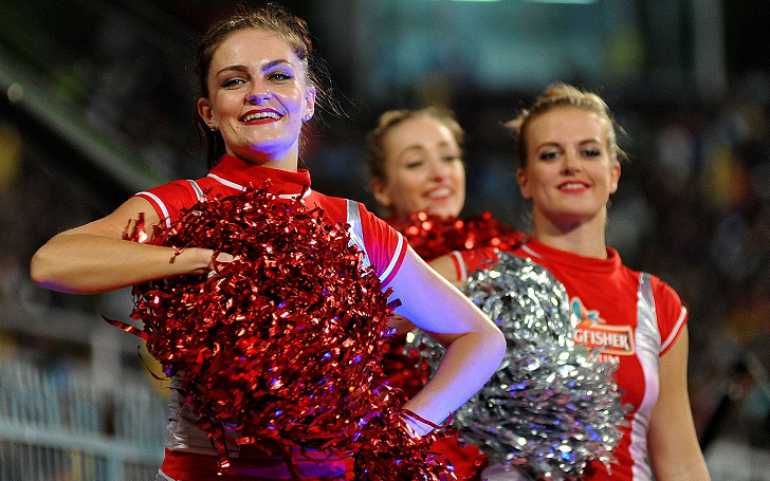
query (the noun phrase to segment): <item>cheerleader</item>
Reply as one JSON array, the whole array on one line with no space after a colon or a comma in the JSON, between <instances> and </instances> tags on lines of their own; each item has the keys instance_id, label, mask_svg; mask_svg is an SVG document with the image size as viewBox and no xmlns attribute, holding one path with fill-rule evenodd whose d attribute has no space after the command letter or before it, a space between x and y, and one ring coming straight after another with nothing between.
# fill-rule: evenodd
<instances>
[{"instance_id":1,"label":"cheerleader","mask_svg":"<svg viewBox=\"0 0 770 481\"><path fill-rule=\"evenodd\" d=\"M505 348L505 341L495 326L454 288L430 269L405 243L403 237L357 202L325 195L310 188L310 173L298 167L302 126L310 121L323 94L312 70L312 46L305 22L272 5L255 10L243 11L215 23L202 38L198 51L198 71L201 94L196 103L199 122L209 142L209 161L214 165L205 177L193 180L178 180L138 193L105 217L56 235L38 250L31 262L31 276L38 285L66 293L94 294L162 278L211 271L216 265L233 261L232 255L203 248L187 248L180 252L171 247L122 240L128 220L144 215L144 234L151 237L156 224L172 225L186 208L206 198L219 198L241 193L247 186L270 180L269 189L280 197L295 199L299 195L308 208L321 207L328 223L349 223L350 237L382 281L402 303L395 311L427 331L436 333L450 345L441 367L429 383L404 405L407 424L415 437L428 432L480 388L497 367ZM301 479L353 479L352 459L347 455L302 458L291 470L284 460L249 459L248 452L234 458L230 473L217 479L217 457L212 445L175 396L172 400L165 456L157 479L167 481L285 479L298 474Z\"/></svg>"},{"instance_id":2,"label":"cheerleader","mask_svg":"<svg viewBox=\"0 0 770 481\"><path fill-rule=\"evenodd\" d=\"M506 251L528 258L546 268L565 286L573 313L581 320L576 332L575 342L600 350L602 359L617 365L615 379L622 392L622 402L633 407L627 416L628 426L622 426L622 438L614 452L617 463L611 466L611 473L599 462L589 467L583 481L621 480L634 481L706 481L710 478L695 434L687 388L688 314L676 292L656 276L635 271L624 265L619 253L605 244L608 199L618 188L623 154L616 141L615 126L608 107L599 96L564 84L557 84L549 87L532 105L506 124L516 136L519 161L516 176L522 196L532 204L532 233L524 243ZM473 251L459 251L435 260L431 265L453 282L461 284L468 274L495 261L499 249L484 248Z\"/></svg>"},{"instance_id":3,"label":"cheerleader","mask_svg":"<svg viewBox=\"0 0 770 481\"><path fill-rule=\"evenodd\" d=\"M462 149L464 132L451 111L431 106L415 110L391 110L380 114L377 125L367 136L368 163L371 176L371 190L380 207L388 213L388 222L406 237L413 249L427 261L456 250L478 248L483 246L515 243L521 235L492 218L488 213L461 221L458 217L465 203L465 168ZM408 392L417 392L430 376L428 365L418 357L404 354L406 332L413 327L406 319L395 318L391 324L402 333L392 339L384 367L391 384ZM486 456L474 445L462 442L455 436L442 439L432 447L448 458L454 465L456 474L460 480L476 479L486 463Z\"/></svg>"}]
</instances>

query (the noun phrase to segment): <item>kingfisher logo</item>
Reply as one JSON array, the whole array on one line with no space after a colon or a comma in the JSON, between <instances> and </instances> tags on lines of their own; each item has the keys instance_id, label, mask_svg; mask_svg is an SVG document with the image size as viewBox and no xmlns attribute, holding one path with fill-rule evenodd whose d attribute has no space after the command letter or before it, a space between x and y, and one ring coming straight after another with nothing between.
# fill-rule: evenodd
<instances>
[{"instance_id":1,"label":"kingfisher logo","mask_svg":"<svg viewBox=\"0 0 770 481\"><path fill-rule=\"evenodd\" d=\"M580 320L575 333L575 342L590 348L600 348L602 355L626 356L633 355L635 351L634 339L631 326L624 326L608 325L604 319L600 317L598 311L587 309L579 298L575 297L570 302L571 310Z\"/></svg>"}]
</instances>

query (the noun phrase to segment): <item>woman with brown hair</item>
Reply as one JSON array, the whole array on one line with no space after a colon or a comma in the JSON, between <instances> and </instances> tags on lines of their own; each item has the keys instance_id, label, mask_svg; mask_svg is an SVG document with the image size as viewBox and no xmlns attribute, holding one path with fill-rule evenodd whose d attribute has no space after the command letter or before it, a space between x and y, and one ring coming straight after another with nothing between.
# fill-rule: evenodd
<instances>
[{"instance_id":1,"label":"woman with brown hair","mask_svg":"<svg viewBox=\"0 0 770 481\"><path fill-rule=\"evenodd\" d=\"M277 7L269 6L256 10L243 11L215 23L203 37L198 52L198 70L201 92L195 106L209 143L209 159L213 166L205 177L194 180L178 180L138 193L105 217L58 234L41 247L31 261L31 277L39 284L65 293L92 294L164 278L221 271L223 265L239 260L229 253L201 247L188 247L182 250L149 242L132 242L124 239L124 229L129 221L143 216L145 226L138 236L153 239L155 224L171 228L191 206L241 194L254 184L264 184L276 198L300 201L308 210L323 209L323 221L332 226L347 224L350 239L364 261L402 303L396 310L422 328L440 335L449 346L444 363L429 384L404 405L405 423L413 437L427 433L480 388L497 366L506 346L497 328L477 309L410 250L401 236L355 201L327 196L310 188L310 173L298 167L302 126L312 118L317 104L323 96L312 69L312 46L305 22ZM195 419L190 416L179 394L172 398L165 457L157 479L191 481L265 479L353 479L353 459L349 453L319 456L303 451L298 460L289 461L281 454L250 458L247 439L238 439L247 446L227 445L235 453L226 476L218 477L217 452ZM439 299L442 309L434 308Z\"/></svg>"}]
</instances>

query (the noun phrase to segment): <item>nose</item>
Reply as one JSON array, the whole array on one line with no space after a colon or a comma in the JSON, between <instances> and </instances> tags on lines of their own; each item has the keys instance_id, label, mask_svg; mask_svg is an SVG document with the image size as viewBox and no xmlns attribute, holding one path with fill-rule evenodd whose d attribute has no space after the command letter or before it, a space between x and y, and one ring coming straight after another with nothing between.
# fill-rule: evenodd
<instances>
[{"instance_id":1,"label":"nose","mask_svg":"<svg viewBox=\"0 0 770 481\"><path fill-rule=\"evenodd\" d=\"M254 105L260 105L266 102L270 97L270 93L263 91L257 91L259 92L254 92L247 96L246 99L247 103Z\"/></svg>"},{"instance_id":2,"label":"nose","mask_svg":"<svg viewBox=\"0 0 770 481\"><path fill-rule=\"evenodd\" d=\"M575 172L580 170L581 166L579 157L578 153L573 151L571 148L565 151L563 158L563 170L570 173Z\"/></svg>"},{"instance_id":3,"label":"nose","mask_svg":"<svg viewBox=\"0 0 770 481\"><path fill-rule=\"evenodd\" d=\"M446 162L438 156L433 156L431 159L431 172L433 180L441 180L449 176L449 166L447 162Z\"/></svg>"}]
</instances>

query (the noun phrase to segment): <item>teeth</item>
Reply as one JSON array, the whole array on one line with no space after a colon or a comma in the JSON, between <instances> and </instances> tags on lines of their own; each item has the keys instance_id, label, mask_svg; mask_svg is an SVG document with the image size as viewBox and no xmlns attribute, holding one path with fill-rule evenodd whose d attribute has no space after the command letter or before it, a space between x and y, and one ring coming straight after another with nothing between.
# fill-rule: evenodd
<instances>
[{"instance_id":1,"label":"teeth","mask_svg":"<svg viewBox=\"0 0 770 481\"><path fill-rule=\"evenodd\" d=\"M278 120L281 116L276 113L271 111L264 111L250 114L244 117L243 121L246 122L264 119L269 118Z\"/></svg>"},{"instance_id":2,"label":"teeth","mask_svg":"<svg viewBox=\"0 0 770 481\"><path fill-rule=\"evenodd\" d=\"M561 186L560 185L560 189L567 190L577 190L582 189L588 187L584 184L580 183L568 183Z\"/></svg>"},{"instance_id":3,"label":"teeth","mask_svg":"<svg viewBox=\"0 0 770 481\"><path fill-rule=\"evenodd\" d=\"M429 193L428 192L428 197L431 198L441 198L449 196L451 193L450 189L449 189L445 187L443 188L439 188L434 190Z\"/></svg>"}]
</instances>

